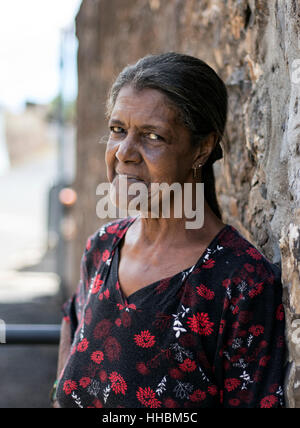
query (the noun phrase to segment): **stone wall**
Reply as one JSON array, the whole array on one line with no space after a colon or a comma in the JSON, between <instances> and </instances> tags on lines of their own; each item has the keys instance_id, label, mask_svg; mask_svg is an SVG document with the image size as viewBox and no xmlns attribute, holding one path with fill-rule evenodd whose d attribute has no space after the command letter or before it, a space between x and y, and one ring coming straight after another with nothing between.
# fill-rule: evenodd
<instances>
[{"instance_id":1,"label":"stone wall","mask_svg":"<svg viewBox=\"0 0 300 428\"><path fill-rule=\"evenodd\" d=\"M79 194L79 201L75 213L78 231L75 244L74 283L78 273L78 263L86 237L104 223L96 217L96 186L102 181L106 181L104 158L105 145L97 142L108 132L104 117L106 94L114 76L126 65L149 53L156 53L173 50L200 57L214 67L227 84L230 100L230 108L227 135L224 145L225 157L215 164L218 197L223 213L223 221L232 224L273 262L282 263L282 268L288 326L287 335L289 346L290 371L286 390L290 407L300 407L300 148L300 108L299 104L300 86L300 33L300 5L297 0L84 0L77 18L77 32L79 43L78 154L76 187Z\"/></svg>"}]
</instances>

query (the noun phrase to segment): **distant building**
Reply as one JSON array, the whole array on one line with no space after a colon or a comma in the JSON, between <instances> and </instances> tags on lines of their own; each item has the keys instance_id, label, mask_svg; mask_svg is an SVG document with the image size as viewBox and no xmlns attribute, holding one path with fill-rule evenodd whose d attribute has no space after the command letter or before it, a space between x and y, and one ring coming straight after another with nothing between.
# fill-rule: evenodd
<instances>
[{"instance_id":1,"label":"distant building","mask_svg":"<svg viewBox=\"0 0 300 428\"><path fill-rule=\"evenodd\" d=\"M9 170L10 166L9 154L8 153L6 142L5 126L4 113L2 108L0 105L0 176L3 175Z\"/></svg>"}]
</instances>

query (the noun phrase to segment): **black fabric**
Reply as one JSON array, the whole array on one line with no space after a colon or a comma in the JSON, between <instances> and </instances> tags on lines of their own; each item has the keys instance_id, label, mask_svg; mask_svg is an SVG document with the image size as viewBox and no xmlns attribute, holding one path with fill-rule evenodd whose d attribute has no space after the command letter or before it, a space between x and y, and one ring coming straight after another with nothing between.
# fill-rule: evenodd
<instances>
[{"instance_id":1,"label":"black fabric","mask_svg":"<svg viewBox=\"0 0 300 428\"><path fill-rule=\"evenodd\" d=\"M138 290L126 299L120 288L118 278L119 250L120 243L135 218L129 218L108 223L89 238L82 260L81 279L77 293L64 306L65 315L75 333L70 355L58 384L57 395L61 407L190 408L213 408L217 407L238 408L271 408L284 406L283 385L285 350L284 332L285 322L282 300L281 270L270 262L232 226L226 225L212 241L195 265L171 277L162 279Z\"/></svg>"}]
</instances>

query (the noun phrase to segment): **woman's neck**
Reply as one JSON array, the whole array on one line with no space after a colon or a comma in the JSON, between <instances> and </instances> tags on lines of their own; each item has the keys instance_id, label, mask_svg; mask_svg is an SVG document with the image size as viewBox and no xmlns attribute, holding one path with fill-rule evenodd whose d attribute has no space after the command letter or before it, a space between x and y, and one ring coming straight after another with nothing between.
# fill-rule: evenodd
<instances>
[{"instance_id":1,"label":"woman's neck","mask_svg":"<svg viewBox=\"0 0 300 428\"><path fill-rule=\"evenodd\" d=\"M189 219L185 217L181 218L146 218L140 215L138 217L130 228L130 238L129 243L142 247L154 247L169 246L173 245L177 247L186 246L187 242L191 245L194 243L204 243L212 237L214 237L225 224L212 212L205 200L204 207L204 221L202 227L197 229L190 229L186 228L186 223Z\"/></svg>"}]
</instances>

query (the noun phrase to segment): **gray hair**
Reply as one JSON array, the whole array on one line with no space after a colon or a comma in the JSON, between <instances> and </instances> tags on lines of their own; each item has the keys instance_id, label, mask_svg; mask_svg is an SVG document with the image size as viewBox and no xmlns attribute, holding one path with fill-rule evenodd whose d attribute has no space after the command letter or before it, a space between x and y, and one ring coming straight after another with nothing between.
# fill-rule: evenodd
<instances>
[{"instance_id":1,"label":"gray hair","mask_svg":"<svg viewBox=\"0 0 300 428\"><path fill-rule=\"evenodd\" d=\"M213 69L203 61L192 56L171 52L162 54L145 56L132 65L129 65L123 69L111 87L107 102L107 116L110 116L120 90L127 85L133 86L136 90L153 89L161 91L176 110L181 121L190 131L193 145L197 146L213 132L217 137L215 146L203 168L203 176L205 187L205 198L216 215L221 218L220 210L215 193L215 180L212 166L215 161L223 157L223 152L220 143L224 134L227 118L228 98L225 84Z\"/></svg>"}]
</instances>

